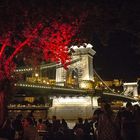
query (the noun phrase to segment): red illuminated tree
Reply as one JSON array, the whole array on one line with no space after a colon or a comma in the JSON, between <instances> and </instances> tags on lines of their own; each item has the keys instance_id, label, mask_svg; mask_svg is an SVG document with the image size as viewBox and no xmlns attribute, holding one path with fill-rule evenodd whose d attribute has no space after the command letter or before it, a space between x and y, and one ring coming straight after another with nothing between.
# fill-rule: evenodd
<instances>
[{"instance_id":1,"label":"red illuminated tree","mask_svg":"<svg viewBox=\"0 0 140 140\"><path fill-rule=\"evenodd\" d=\"M10 86L12 79L11 75L12 75L17 65L15 59L18 59L18 55L21 53L26 53L25 56L32 55L23 50L26 48L30 48L31 51L32 49L32 54L36 50L38 50L38 52L42 52L42 60L46 60L46 61L50 60L57 63L61 62L65 68L69 64L70 60L69 50L68 47L72 41L73 38L76 34L78 30L81 20L80 22L77 20L73 22L69 23L65 23L60 21L54 21L47 23L39 22L36 24L32 25L27 22L24 26L23 30L16 34L12 32L4 33L0 38L0 90L0 125L4 119L5 115L6 99L8 94L10 94Z\"/></svg>"}]
</instances>

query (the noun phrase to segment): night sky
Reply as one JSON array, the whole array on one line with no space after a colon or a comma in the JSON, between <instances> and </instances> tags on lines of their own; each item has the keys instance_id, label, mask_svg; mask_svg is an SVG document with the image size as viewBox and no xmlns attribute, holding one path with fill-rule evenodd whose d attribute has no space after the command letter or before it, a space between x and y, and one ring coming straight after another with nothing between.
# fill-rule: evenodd
<instances>
[{"instance_id":1,"label":"night sky","mask_svg":"<svg viewBox=\"0 0 140 140\"><path fill-rule=\"evenodd\" d=\"M105 80L116 79L121 79L124 81L136 81L137 78L140 77L140 2L134 0L132 1L124 0L67 0L7 0L0 0L0 29L4 28L6 24L10 24L16 16L17 24L22 22L22 11L29 11L32 19L34 20L36 19L32 17L40 17L40 15L50 16L58 18L58 17L63 15L66 16L72 16L79 17L84 11L88 15L85 21L83 26L81 27L81 31L78 36L85 39L94 46L94 50L96 51L96 55L94 57L94 67L99 75Z\"/></svg>"}]
</instances>

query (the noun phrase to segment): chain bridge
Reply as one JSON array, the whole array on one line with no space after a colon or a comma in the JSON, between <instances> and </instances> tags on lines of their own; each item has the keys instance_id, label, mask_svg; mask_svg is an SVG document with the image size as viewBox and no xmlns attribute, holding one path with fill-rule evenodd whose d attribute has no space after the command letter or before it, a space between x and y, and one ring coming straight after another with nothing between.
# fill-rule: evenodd
<instances>
[{"instance_id":1,"label":"chain bridge","mask_svg":"<svg viewBox=\"0 0 140 140\"><path fill-rule=\"evenodd\" d=\"M91 48L94 47L90 44L86 44L85 42L85 46L82 46L78 48L77 46L73 46L71 47L75 50L74 51L71 57L72 57L71 63L68 67L67 69L64 69L61 63L57 64L55 63L43 64L35 68L31 67L27 67L17 68L14 73L18 73L22 75L22 79L19 79L19 82L15 83L15 86L20 90L27 91L29 91L25 93L30 96L33 92L36 95L46 94L55 96L56 95L60 96L62 95L67 96L71 95L82 96L80 95L87 96L85 95L94 96L103 96L109 98L123 100L130 100L135 101L134 97L130 97L116 93L111 89L107 86L100 76L98 75L96 71L93 67L93 56L94 56L96 52ZM96 90L94 85L95 81L94 78L95 74L104 85L110 92L106 93L99 91Z\"/></svg>"},{"instance_id":2,"label":"chain bridge","mask_svg":"<svg viewBox=\"0 0 140 140\"><path fill-rule=\"evenodd\" d=\"M96 52L92 48L94 47L90 44L86 44L85 42L84 46L79 47L73 46L74 51L71 56L72 59L70 64L67 69L64 69L61 63L57 64L56 63L42 64L35 68L31 67L25 67L15 69L15 75L20 75L18 81L15 85L18 92L16 96L33 97L41 96L46 98L46 96L53 100L52 102L52 106L50 107L47 115L50 117L55 115L59 118L71 119L71 118L75 119L79 116L85 118L92 116L93 108L98 107L98 98L101 97L106 98L112 100L131 101L136 102L137 100L131 97L116 93L109 87L106 84L98 74L93 66L93 57ZM94 78L95 76L99 79L108 90L110 92L104 92L95 88L95 84L96 82Z\"/></svg>"}]
</instances>

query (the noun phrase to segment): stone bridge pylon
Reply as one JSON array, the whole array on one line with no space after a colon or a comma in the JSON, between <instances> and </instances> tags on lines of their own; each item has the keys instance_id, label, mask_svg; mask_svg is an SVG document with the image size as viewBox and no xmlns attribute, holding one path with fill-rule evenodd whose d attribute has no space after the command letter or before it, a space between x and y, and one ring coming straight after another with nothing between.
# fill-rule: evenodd
<instances>
[{"instance_id":1,"label":"stone bridge pylon","mask_svg":"<svg viewBox=\"0 0 140 140\"><path fill-rule=\"evenodd\" d=\"M62 86L66 86L75 85L73 86L78 87L82 86L85 81L94 81L93 70L93 56L94 56L96 52L91 48L94 47L90 44L88 44L84 43L84 46L76 47L78 46L72 46L72 47L74 50L74 52L71 57L72 57L72 62L75 62L69 65L67 70L66 70L62 67L56 69L56 84Z\"/></svg>"}]
</instances>

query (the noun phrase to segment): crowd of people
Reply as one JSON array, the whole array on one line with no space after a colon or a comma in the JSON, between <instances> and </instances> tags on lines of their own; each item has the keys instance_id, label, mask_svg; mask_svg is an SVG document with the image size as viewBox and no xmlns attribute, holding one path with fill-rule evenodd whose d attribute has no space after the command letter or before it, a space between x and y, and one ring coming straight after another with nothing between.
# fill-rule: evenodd
<instances>
[{"instance_id":1,"label":"crowd of people","mask_svg":"<svg viewBox=\"0 0 140 140\"><path fill-rule=\"evenodd\" d=\"M69 128L69 127L66 120L62 119L62 120L57 119L57 117L53 116L51 120L46 119L46 120L41 119L37 120L36 120L32 114L33 113L29 114L26 118L23 118L22 114L17 115L16 119L12 119L10 118L6 119L2 126L0 128L0 140L54 140L140 140L140 109L139 105L135 105L133 106L130 101L126 105L126 107L121 108L117 113L112 111L110 104L102 100L101 104L101 108L98 109L94 111L93 116L91 119L87 119L83 120L82 118L78 118L78 120L75 124L73 128Z\"/></svg>"}]
</instances>

